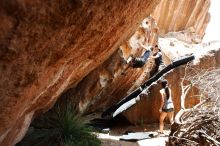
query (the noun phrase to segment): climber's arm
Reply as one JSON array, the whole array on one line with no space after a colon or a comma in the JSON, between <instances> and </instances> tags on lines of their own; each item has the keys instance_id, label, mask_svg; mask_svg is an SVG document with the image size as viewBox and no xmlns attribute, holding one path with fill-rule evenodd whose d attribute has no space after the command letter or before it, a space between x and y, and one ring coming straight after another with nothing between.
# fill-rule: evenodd
<instances>
[{"instance_id":1,"label":"climber's arm","mask_svg":"<svg viewBox=\"0 0 220 146\"><path fill-rule=\"evenodd\" d=\"M146 45L141 44L140 46L146 50L149 50L148 47L144 46Z\"/></svg>"}]
</instances>

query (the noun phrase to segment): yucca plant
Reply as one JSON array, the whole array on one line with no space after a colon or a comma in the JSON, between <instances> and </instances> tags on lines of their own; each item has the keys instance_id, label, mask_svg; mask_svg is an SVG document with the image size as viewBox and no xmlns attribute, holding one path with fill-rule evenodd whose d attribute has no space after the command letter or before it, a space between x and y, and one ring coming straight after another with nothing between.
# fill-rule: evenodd
<instances>
[{"instance_id":1,"label":"yucca plant","mask_svg":"<svg viewBox=\"0 0 220 146\"><path fill-rule=\"evenodd\" d=\"M43 115L32 123L31 127L25 137L17 146L30 146L28 145L37 146L99 146L101 145L101 141L97 138L95 134L92 133L92 129L85 125L85 124L80 116L76 114L75 109L71 104L67 104L66 106L62 106L62 109L58 106L53 109L53 111L50 111Z\"/></svg>"}]
</instances>

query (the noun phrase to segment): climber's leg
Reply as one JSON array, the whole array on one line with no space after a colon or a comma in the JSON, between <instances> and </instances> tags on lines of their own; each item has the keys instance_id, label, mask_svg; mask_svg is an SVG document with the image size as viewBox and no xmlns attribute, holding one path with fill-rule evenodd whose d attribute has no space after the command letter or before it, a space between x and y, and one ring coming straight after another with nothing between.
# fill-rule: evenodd
<instances>
[{"instance_id":1,"label":"climber's leg","mask_svg":"<svg viewBox=\"0 0 220 146\"><path fill-rule=\"evenodd\" d=\"M151 51L147 50L146 49L145 53L140 57L146 62L150 55Z\"/></svg>"},{"instance_id":2,"label":"climber's leg","mask_svg":"<svg viewBox=\"0 0 220 146\"><path fill-rule=\"evenodd\" d=\"M174 116L174 111L170 111L172 112L168 112L168 115L171 126L174 122L173 118Z\"/></svg>"},{"instance_id":3,"label":"climber's leg","mask_svg":"<svg viewBox=\"0 0 220 146\"><path fill-rule=\"evenodd\" d=\"M164 133L163 128L164 130L164 120L167 115L167 113L165 112L161 112L160 115L159 127L159 131L160 133Z\"/></svg>"}]
</instances>

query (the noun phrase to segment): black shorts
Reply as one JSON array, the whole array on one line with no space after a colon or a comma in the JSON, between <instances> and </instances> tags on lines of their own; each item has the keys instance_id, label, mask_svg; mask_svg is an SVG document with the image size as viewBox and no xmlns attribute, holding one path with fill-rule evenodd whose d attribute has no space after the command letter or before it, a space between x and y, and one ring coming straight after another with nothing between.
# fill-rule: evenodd
<instances>
[{"instance_id":1,"label":"black shorts","mask_svg":"<svg viewBox=\"0 0 220 146\"><path fill-rule=\"evenodd\" d=\"M142 58L135 58L134 63L133 61L133 66L131 67L136 68L140 68L144 66L146 61Z\"/></svg>"},{"instance_id":2,"label":"black shorts","mask_svg":"<svg viewBox=\"0 0 220 146\"><path fill-rule=\"evenodd\" d=\"M163 112L171 112L175 110L172 108L168 109L162 109Z\"/></svg>"}]
</instances>

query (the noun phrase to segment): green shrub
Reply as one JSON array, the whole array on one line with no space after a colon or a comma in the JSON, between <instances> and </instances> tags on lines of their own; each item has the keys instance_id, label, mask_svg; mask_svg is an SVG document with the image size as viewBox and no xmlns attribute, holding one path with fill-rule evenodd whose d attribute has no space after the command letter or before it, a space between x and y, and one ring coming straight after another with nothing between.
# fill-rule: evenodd
<instances>
[{"instance_id":1,"label":"green shrub","mask_svg":"<svg viewBox=\"0 0 220 146\"><path fill-rule=\"evenodd\" d=\"M61 108L57 107L51 112L46 113L37 120L33 122L26 136L25 137L17 146L30 146L28 145L35 146L99 146L101 145L101 141L97 138L95 134L93 134L91 128L87 127L80 116L76 114L75 110L74 109L71 105L65 105L67 106Z\"/></svg>"}]
</instances>

